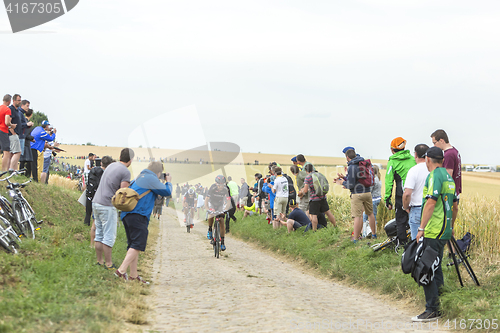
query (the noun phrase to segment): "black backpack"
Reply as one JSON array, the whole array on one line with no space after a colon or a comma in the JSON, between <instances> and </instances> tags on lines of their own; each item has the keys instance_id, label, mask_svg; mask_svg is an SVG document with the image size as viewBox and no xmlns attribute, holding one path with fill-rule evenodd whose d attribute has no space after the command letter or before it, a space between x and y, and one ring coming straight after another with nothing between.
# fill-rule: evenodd
<instances>
[{"instance_id":1,"label":"black backpack","mask_svg":"<svg viewBox=\"0 0 500 333\"><path fill-rule=\"evenodd\" d=\"M284 178L285 176L288 182L289 195L289 199L294 198L292 199L296 199L297 194L295 189L293 179L289 176L287 174L283 174Z\"/></svg>"}]
</instances>

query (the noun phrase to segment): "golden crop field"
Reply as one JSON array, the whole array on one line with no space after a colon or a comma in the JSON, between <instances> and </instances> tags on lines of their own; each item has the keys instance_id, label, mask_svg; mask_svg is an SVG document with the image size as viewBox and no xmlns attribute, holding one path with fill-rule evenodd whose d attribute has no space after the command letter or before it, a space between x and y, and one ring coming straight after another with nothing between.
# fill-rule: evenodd
<instances>
[{"instance_id":1,"label":"golden crop field","mask_svg":"<svg viewBox=\"0 0 500 333\"><path fill-rule=\"evenodd\" d=\"M244 177L251 186L254 181L254 174L258 172L267 175L267 166L269 162L275 161L283 165L285 172L289 172L290 160L292 156L276 154L242 153L234 159L235 153L228 156L223 152L212 152L212 159L218 161L240 163L236 165L232 164L224 167L225 174L237 179ZM463 172L463 189L462 198L479 195L492 199L500 199L500 173L489 173ZM211 164L201 164L165 163L165 170L172 175L174 183L183 183L187 181L191 183L201 182L205 186L210 185L217 174L221 173L221 169L212 169ZM100 156L109 155L118 160L122 147L87 146L77 145L60 145L66 151L59 153L57 157L62 157L61 161L65 161L75 165L83 166L85 159L75 159L76 156L87 156L91 152ZM133 148L136 156L143 160L151 155L159 159L178 155L180 160L187 157L191 161L199 161L201 157L206 161L211 159L206 152L192 151L171 150L154 148L150 149L144 148ZM340 172L344 173L343 168L347 164L344 157L306 156L307 160L316 165L329 165L317 169L331 180ZM148 162L139 162L135 159L131 167L133 175L137 174L143 169L147 167ZM337 186L333 186L334 194L347 195L347 191L342 190ZM388 161L376 159L372 162L385 165ZM259 161L260 165L253 165L255 160ZM385 177L382 169L382 184Z\"/></svg>"}]
</instances>

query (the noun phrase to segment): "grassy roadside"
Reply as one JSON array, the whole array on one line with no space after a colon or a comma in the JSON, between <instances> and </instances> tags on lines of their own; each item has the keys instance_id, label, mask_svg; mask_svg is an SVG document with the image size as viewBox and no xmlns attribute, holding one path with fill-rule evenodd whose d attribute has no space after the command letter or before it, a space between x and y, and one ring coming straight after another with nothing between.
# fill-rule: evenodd
<instances>
[{"instance_id":1,"label":"grassy roadside","mask_svg":"<svg viewBox=\"0 0 500 333\"><path fill-rule=\"evenodd\" d=\"M371 240L364 240L352 245L349 239L352 229L348 198L334 197L330 203L338 222L339 228L329 228L304 234L301 230L287 235L286 228L275 230L268 224L264 216L250 216L243 220L241 213L237 213L238 221L230 226L232 235L246 241L254 242L282 255L300 259L326 276L353 285L370 289L378 293L385 294L393 298L417 304L418 308L425 309L425 300L423 289L418 287L410 275L405 275L401 272L400 259L393 251L387 250L375 253L366 245ZM450 319L474 318L479 319L500 319L500 264L498 256L485 258L472 251L471 264L482 286L475 287L466 272L462 271L466 286L461 289L454 268L444 266L449 261L444 257L443 271L445 280L444 292L441 299L445 316ZM389 216L388 212L382 211L378 217L385 214ZM380 231L378 235L382 236L384 232Z\"/></svg>"},{"instance_id":2,"label":"grassy roadside","mask_svg":"<svg viewBox=\"0 0 500 333\"><path fill-rule=\"evenodd\" d=\"M143 296L149 292L148 288L130 283L126 284L116 279L112 273L95 264L95 251L90 246L89 227L83 225L84 209L77 201L81 193L51 185L43 186L34 182L26 188L25 195L37 214L37 218L45 221L35 240L23 240L19 255L12 255L0 249L0 332L54 332L58 331L85 332L121 332L126 324L128 330L135 331L135 327L129 324L144 324L147 308L144 304ZM126 239L123 227L120 222L116 241L113 251L113 260L116 265L120 264L126 254ZM145 255L140 261L139 267L147 271L147 261L151 259L154 245L150 243ZM154 235L158 222L151 219L151 240L155 239ZM143 271L142 275L148 279L148 274Z\"/></svg>"}]
</instances>

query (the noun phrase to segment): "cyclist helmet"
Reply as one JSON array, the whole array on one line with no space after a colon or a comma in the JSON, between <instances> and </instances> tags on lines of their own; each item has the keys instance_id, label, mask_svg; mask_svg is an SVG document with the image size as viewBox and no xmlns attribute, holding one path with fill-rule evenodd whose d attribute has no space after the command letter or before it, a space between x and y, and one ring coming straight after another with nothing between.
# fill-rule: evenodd
<instances>
[{"instance_id":1,"label":"cyclist helmet","mask_svg":"<svg viewBox=\"0 0 500 333\"><path fill-rule=\"evenodd\" d=\"M192 195L193 193L194 195L194 190L195 189L191 188L188 190L188 194Z\"/></svg>"},{"instance_id":2,"label":"cyclist helmet","mask_svg":"<svg viewBox=\"0 0 500 333\"><path fill-rule=\"evenodd\" d=\"M215 182L218 184L225 184L226 182L226 180L224 176L223 175L219 175L215 178Z\"/></svg>"}]
</instances>

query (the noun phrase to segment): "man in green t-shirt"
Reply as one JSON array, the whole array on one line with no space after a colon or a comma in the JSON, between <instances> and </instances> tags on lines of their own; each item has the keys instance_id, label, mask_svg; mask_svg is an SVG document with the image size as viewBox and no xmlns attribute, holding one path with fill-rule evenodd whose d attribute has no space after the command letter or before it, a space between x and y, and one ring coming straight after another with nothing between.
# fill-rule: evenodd
<instances>
[{"instance_id":1,"label":"man in green t-shirt","mask_svg":"<svg viewBox=\"0 0 500 333\"><path fill-rule=\"evenodd\" d=\"M443 166L443 151L437 147L430 147L426 153L426 164L430 173L427 178L424 186L422 206L422 217L416 238L418 243L422 238L426 245L434 249L438 252L439 264L437 269L434 274L434 278L429 285L423 286L426 300L426 310L421 314L412 318L413 321L422 322L434 320L440 317L439 306L439 288L444 285L443 275L441 265L444 247L453 235L453 227L458 211L458 206L455 191L455 184L452 178Z\"/></svg>"}]
</instances>

